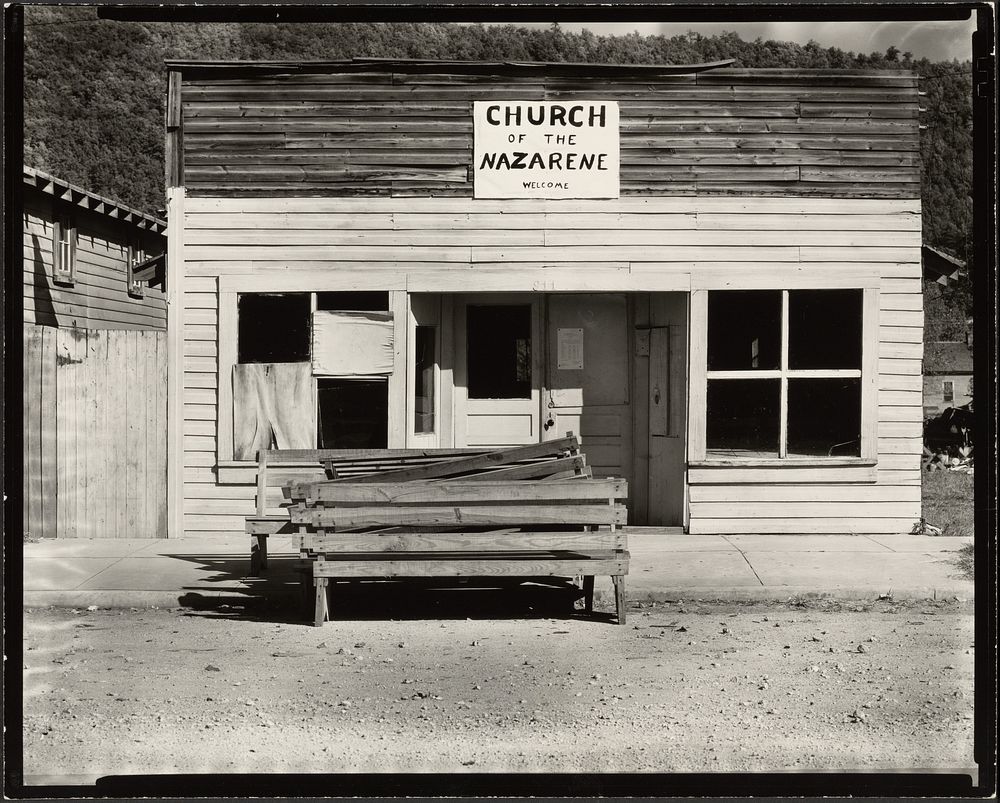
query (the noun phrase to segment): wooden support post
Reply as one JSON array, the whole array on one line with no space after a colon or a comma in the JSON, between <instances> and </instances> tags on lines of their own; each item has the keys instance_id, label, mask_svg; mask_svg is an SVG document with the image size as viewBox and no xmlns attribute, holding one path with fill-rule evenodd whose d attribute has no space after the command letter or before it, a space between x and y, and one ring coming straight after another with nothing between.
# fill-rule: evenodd
<instances>
[{"instance_id":1,"label":"wooden support post","mask_svg":"<svg viewBox=\"0 0 1000 803\"><path fill-rule=\"evenodd\" d=\"M616 607L617 618L619 625L626 625L625 575L613 575L612 579L615 591Z\"/></svg>"},{"instance_id":2,"label":"wooden support post","mask_svg":"<svg viewBox=\"0 0 1000 803\"><path fill-rule=\"evenodd\" d=\"M315 613L314 626L321 627L326 619L328 614L327 605L327 594L328 578L322 577L314 577L315 593Z\"/></svg>"},{"instance_id":3,"label":"wooden support post","mask_svg":"<svg viewBox=\"0 0 1000 803\"><path fill-rule=\"evenodd\" d=\"M592 575L586 575L583 579L584 605L586 613L593 613L594 585L595 577Z\"/></svg>"},{"instance_id":4,"label":"wooden support post","mask_svg":"<svg viewBox=\"0 0 1000 803\"><path fill-rule=\"evenodd\" d=\"M267 544L267 534L262 533L257 535L257 551L259 555L260 571L265 571L268 567Z\"/></svg>"}]
</instances>

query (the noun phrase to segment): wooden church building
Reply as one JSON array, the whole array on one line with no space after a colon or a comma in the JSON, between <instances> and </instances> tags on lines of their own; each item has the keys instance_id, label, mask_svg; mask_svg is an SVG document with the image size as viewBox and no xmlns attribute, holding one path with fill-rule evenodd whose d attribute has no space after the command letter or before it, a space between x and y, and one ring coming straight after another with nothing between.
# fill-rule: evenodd
<instances>
[{"instance_id":1,"label":"wooden church building","mask_svg":"<svg viewBox=\"0 0 1000 803\"><path fill-rule=\"evenodd\" d=\"M255 506L256 454L260 448L420 448L526 444L577 432L593 474L628 479L630 523L701 533L907 533L920 516L922 305L918 86L914 74L890 71L734 69L729 62L680 66L454 62L364 59L334 62L229 63L170 62L167 118L169 361L168 523L170 536L241 533Z\"/></svg>"}]
</instances>

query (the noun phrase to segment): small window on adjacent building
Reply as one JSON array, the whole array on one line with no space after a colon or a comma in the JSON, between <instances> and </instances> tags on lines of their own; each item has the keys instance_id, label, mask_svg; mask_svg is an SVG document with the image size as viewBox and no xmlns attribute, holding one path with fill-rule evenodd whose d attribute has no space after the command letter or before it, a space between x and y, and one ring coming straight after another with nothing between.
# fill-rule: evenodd
<instances>
[{"instance_id":1,"label":"small window on adjacent building","mask_svg":"<svg viewBox=\"0 0 1000 803\"><path fill-rule=\"evenodd\" d=\"M429 434L435 432L435 370L437 362L436 346L437 327L418 325L415 329L414 396L414 434Z\"/></svg>"},{"instance_id":2,"label":"small window on adjacent building","mask_svg":"<svg viewBox=\"0 0 1000 803\"><path fill-rule=\"evenodd\" d=\"M238 342L237 347L239 363L281 363L306 362L310 360L310 336L311 296L307 293L287 294L240 294L238 301Z\"/></svg>"},{"instance_id":3,"label":"small window on adjacent building","mask_svg":"<svg viewBox=\"0 0 1000 803\"><path fill-rule=\"evenodd\" d=\"M709 291L708 296L708 337L706 405L706 453L712 457L761 458L861 456L861 387L863 290Z\"/></svg>"},{"instance_id":4,"label":"small window on adjacent building","mask_svg":"<svg viewBox=\"0 0 1000 803\"><path fill-rule=\"evenodd\" d=\"M954 400L954 382L950 380L946 380L942 382L943 388L943 401L950 402Z\"/></svg>"},{"instance_id":5,"label":"small window on adjacent building","mask_svg":"<svg viewBox=\"0 0 1000 803\"><path fill-rule=\"evenodd\" d=\"M333 449L386 448L388 433L388 383L386 378L325 378L317 380L318 419L317 440L319 449Z\"/></svg>"},{"instance_id":6,"label":"small window on adjacent building","mask_svg":"<svg viewBox=\"0 0 1000 803\"><path fill-rule=\"evenodd\" d=\"M53 221L53 233L52 248L53 280L60 284L71 285L75 284L77 233L75 223L69 214L61 214Z\"/></svg>"},{"instance_id":7,"label":"small window on adjacent building","mask_svg":"<svg viewBox=\"0 0 1000 803\"><path fill-rule=\"evenodd\" d=\"M146 283L138 280L134 276L134 271L146 258L146 253L137 242L132 242L127 249L127 291L130 296L139 298L143 297Z\"/></svg>"},{"instance_id":8,"label":"small window on adjacent building","mask_svg":"<svg viewBox=\"0 0 1000 803\"><path fill-rule=\"evenodd\" d=\"M470 305L467 309L467 349L468 399L530 398L532 390L531 305Z\"/></svg>"}]
</instances>

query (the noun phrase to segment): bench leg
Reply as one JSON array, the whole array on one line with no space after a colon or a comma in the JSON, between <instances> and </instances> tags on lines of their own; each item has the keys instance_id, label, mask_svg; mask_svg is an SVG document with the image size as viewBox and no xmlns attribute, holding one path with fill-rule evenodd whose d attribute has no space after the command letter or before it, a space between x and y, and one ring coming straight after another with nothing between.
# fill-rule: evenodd
<instances>
[{"instance_id":1,"label":"bench leg","mask_svg":"<svg viewBox=\"0 0 1000 803\"><path fill-rule=\"evenodd\" d=\"M261 572L267 568L267 535L258 533L252 536L251 543L250 568L250 576L259 576Z\"/></svg>"},{"instance_id":2,"label":"bench leg","mask_svg":"<svg viewBox=\"0 0 1000 803\"><path fill-rule=\"evenodd\" d=\"M591 575L583 577L584 604L586 613L593 613L594 585L595 577Z\"/></svg>"},{"instance_id":3,"label":"bench leg","mask_svg":"<svg viewBox=\"0 0 1000 803\"><path fill-rule=\"evenodd\" d=\"M616 609L617 618L620 625L626 624L626 609L625 586L625 575L612 576L615 591Z\"/></svg>"},{"instance_id":4,"label":"bench leg","mask_svg":"<svg viewBox=\"0 0 1000 803\"><path fill-rule=\"evenodd\" d=\"M315 590L315 616L314 625L321 628L327 617L327 594L328 578L322 577L314 578Z\"/></svg>"}]
</instances>

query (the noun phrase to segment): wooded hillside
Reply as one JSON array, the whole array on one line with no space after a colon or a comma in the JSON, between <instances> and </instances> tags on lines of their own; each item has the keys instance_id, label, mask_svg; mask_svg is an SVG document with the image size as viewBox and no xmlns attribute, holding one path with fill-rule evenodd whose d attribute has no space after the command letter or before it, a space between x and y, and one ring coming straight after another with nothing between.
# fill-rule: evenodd
<instances>
[{"instance_id":1,"label":"wooded hillside","mask_svg":"<svg viewBox=\"0 0 1000 803\"><path fill-rule=\"evenodd\" d=\"M858 54L833 48L776 41L745 41L735 34L664 36L597 36L588 32L570 33L556 26L544 30L502 26L490 27L429 23L407 24L203 24L127 23L98 20L93 8L28 7L25 17L25 163L152 213L163 206L163 113L165 94L164 59L336 59L365 56L485 60L521 60L620 63L689 63L734 58L738 67L766 67L910 69L920 75L923 98L922 130L924 242L967 261L971 260L972 170L971 64L967 62L931 62L890 47L885 53ZM928 337L961 337L972 305L966 281L928 296Z\"/></svg>"}]
</instances>

